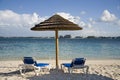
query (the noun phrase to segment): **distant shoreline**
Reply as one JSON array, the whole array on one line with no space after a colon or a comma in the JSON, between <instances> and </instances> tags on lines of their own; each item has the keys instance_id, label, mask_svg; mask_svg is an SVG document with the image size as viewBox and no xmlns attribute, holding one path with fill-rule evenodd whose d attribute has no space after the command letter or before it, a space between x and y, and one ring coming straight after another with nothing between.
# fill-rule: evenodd
<instances>
[{"instance_id":1,"label":"distant shoreline","mask_svg":"<svg viewBox=\"0 0 120 80\"><path fill-rule=\"evenodd\" d=\"M73 37L75 38L69 37L58 37L61 39L120 39L120 36L116 37L97 37L93 36L89 36L87 37ZM46 39L54 39L56 37L0 37L1 38L33 38Z\"/></svg>"}]
</instances>

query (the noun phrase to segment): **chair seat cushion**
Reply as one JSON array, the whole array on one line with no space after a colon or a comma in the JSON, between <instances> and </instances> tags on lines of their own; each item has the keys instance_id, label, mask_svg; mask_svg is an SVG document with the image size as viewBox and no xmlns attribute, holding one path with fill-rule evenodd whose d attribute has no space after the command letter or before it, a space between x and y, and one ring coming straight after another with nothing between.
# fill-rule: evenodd
<instances>
[{"instance_id":1,"label":"chair seat cushion","mask_svg":"<svg viewBox=\"0 0 120 80\"><path fill-rule=\"evenodd\" d=\"M40 67L44 67L50 65L47 63L38 63L34 66Z\"/></svg>"},{"instance_id":2,"label":"chair seat cushion","mask_svg":"<svg viewBox=\"0 0 120 80\"><path fill-rule=\"evenodd\" d=\"M64 63L61 65L65 65L64 66L69 68L70 66L71 68L71 63Z\"/></svg>"}]
</instances>

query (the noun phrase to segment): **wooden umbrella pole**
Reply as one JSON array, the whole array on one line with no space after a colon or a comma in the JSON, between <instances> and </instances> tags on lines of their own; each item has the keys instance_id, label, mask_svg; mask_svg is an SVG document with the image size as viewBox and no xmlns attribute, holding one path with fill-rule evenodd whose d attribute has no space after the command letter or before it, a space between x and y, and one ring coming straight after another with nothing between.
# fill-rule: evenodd
<instances>
[{"instance_id":1,"label":"wooden umbrella pole","mask_svg":"<svg viewBox=\"0 0 120 80\"><path fill-rule=\"evenodd\" d=\"M58 40L59 42L58 37L58 30L55 30L56 42L56 69L59 69L58 59L59 49L59 44Z\"/></svg>"}]
</instances>

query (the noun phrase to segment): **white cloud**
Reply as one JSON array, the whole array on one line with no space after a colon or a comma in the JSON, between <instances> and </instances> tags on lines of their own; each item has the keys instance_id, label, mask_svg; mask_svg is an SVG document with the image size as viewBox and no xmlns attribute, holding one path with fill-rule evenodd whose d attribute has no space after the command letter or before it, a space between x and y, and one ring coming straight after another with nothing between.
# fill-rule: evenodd
<instances>
[{"instance_id":1,"label":"white cloud","mask_svg":"<svg viewBox=\"0 0 120 80\"><path fill-rule=\"evenodd\" d=\"M42 18L41 16L41 19L37 13L29 14L19 14L14 12L10 10L2 10L4 11L0 10L0 27L8 26L11 27L9 26L14 27L19 27L17 26L22 27L29 27L45 19L46 18Z\"/></svg>"},{"instance_id":2,"label":"white cloud","mask_svg":"<svg viewBox=\"0 0 120 80\"><path fill-rule=\"evenodd\" d=\"M0 36L29 36L33 35L35 36L39 36L39 34L38 34L39 32L34 32L29 29L34 26L36 24L37 24L42 21L46 19L48 17L44 16L46 17L40 17L37 13L29 14L20 14L16 13L11 10L0 10Z\"/></svg>"},{"instance_id":3,"label":"white cloud","mask_svg":"<svg viewBox=\"0 0 120 80\"><path fill-rule=\"evenodd\" d=\"M86 26L89 28L92 28L92 26L89 22Z\"/></svg>"},{"instance_id":4,"label":"white cloud","mask_svg":"<svg viewBox=\"0 0 120 80\"><path fill-rule=\"evenodd\" d=\"M82 21L78 24L81 25L83 27L87 26L86 25L86 23Z\"/></svg>"},{"instance_id":5,"label":"white cloud","mask_svg":"<svg viewBox=\"0 0 120 80\"><path fill-rule=\"evenodd\" d=\"M93 18L89 18L89 21L91 24L95 24L96 23L94 19L93 21Z\"/></svg>"},{"instance_id":6,"label":"white cloud","mask_svg":"<svg viewBox=\"0 0 120 80\"><path fill-rule=\"evenodd\" d=\"M100 19L102 22L106 22L111 24L109 25L113 25L120 26L120 19L115 16L116 15L111 13L107 10L104 10Z\"/></svg>"},{"instance_id":7,"label":"white cloud","mask_svg":"<svg viewBox=\"0 0 120 80\"><path fill-rule=\"evenodd\" d=\"M101 21L110 22L114 21L118 18L113 14L108 11L109 10L104 10L102 16L101 17Z\"/></svg>"},{"instance_id":8,"label":"white cloud","mask_svg":"<svg viewBox=\"0 0 120 80\"><path fill-rule=\"evenodd\" d=\"M76 23L76 21L75 17L68 13L60 12L58 13L56 13L66 19L71 21L72 22ZM81 19L79 17L76 18ZM78 20L77 19L77 21L78 21Z\"/></svg>"},{"instance_id":9,"label":"white cloud","mask_svg":"<svg viewBox=\"0 0 120 80\"><path fill-rule=\"evenodd\" d=\"M82 27L86 26L86 24L83 20L82 22L79 16L72 16L71 14L62 12L58 12L60 13L56 13L59 15L72 22L77 24Z\"/></svg>"},{"instance_id":10,"label":"white cloud","mask_svg":"<svg viewBox=\"0 0 120 80\"><path fill-rule=\"evenodd\" d=\"M72 16L71 14L62 12L60 12L58 13L57 14L65 18L65 19L69 19L68 20L77 24L82 27L91 28L92 28L92 25L96 23L95 22L92 18L90 18L88 23L85 23L83 20L82 22L79 16Z\"/></svg>"},{"instance_id":11,"label":"white cloud","mask_svg":"<svg viewBox=\"0 0 120 80\"><path fill-rule=\"evenodd\" d=\"M86 23L83 21L81 21L79 16L72 16L71 14L62 12L61 12L57 13L57 14L65 18L66 19L67 19L77 24L82 27L88 28L92 28L93 26L91 25L95 24L95 21L91 18L89 18L89 22L87 23Z\"/></svg>"}]
</instances>

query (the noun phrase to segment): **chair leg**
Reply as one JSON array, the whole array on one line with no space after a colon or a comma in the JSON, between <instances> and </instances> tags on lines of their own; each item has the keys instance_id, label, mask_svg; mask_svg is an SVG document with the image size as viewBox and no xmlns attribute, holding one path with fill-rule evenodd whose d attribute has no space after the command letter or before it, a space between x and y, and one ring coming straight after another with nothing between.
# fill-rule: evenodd
<instances>
[{"instance_id":1,"label":"chair leg","mask_svg":"<svg viewBox=\"0 0 120 80\"><path fill-rule=\"evenodd\" d=\"M25 73L26 69L24 65L20 64L18 67L21 75L23 75Z\"/></svg>"},{"instance_id":2,"label":"chair leg","mask_svg":"<svg viewBox=\"0 0 120 80\"><path fill-rule=\"evenodd\" d=\"M36 68L35 66L34 71L36 76L38 76L40 71L41 71L41 68L39 67Z\"/></svg>"},{"instance_id":3,"label":"chair leg","mask_svg":"<svg viewBox=\"0 0 120 80\"><path fill-rule=\"evenodd\" d=\"M83 73L85 73L85 69L83 67Z\"/></svg>"},{"instance_id":4,"label":"chair leg","mask_svg":"<svg viewBox=\"0 0 120 80\"><path fill-rule=\"evenodd\" d=\"M88 74L89 68L89 66L86 66L86 74Z\"/></svg>"},{"instance_id":5,"label":"chair leg","mask_svg":"<svg viewBox=\"0 0 120 80\"><path fill-rule=\"evenodd\" d=\"M72 68L68 68L68 72L71 73L72 73Z\"/></svg>"},{"instance_id":6,"label":"chair leg","mask_svg":"<svg viewBox=\"0 0 120 80\"><path fill-rule=\"evenodd\" d=\"M63 69L63 65L61 63L61 69Z\"/></svg>"},{"instance_id":7,"label":"chair leg","mask_svg":"<svg viewBox=\"0 0 120 80\"><path fill-rule=\"evenodd\" d=\"M65 73L65 66L61 64L61 71L62 69ZM68 69L68 71L69 71L69 70Z\"/></svg>"}]
</instances>

